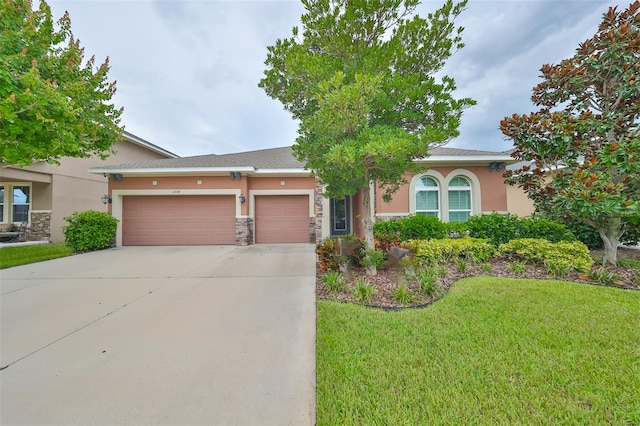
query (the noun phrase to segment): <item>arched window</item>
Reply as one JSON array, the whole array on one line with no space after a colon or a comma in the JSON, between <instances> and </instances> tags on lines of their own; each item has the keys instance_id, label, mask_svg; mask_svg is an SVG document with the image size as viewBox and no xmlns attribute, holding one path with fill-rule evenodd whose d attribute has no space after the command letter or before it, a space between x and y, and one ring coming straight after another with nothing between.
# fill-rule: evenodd
<instances>
[{"instance_id":1,"label":"arched window","mask_svg":"<svg viewBox=\"0 0 640 426\"><path fill-rule=\"evenodd\" d=\"M415 187L416 207L414 213L429 216L440 217L439 204L439 186L435 179L427 176L423 176L417 181Z\"/></svg>"},{"instance_id":2,"label":"arched window","mask_svg":"<svg viewBox=\"0 0 640 426\"><path fill-rule=\"evenodd\" d=\"M449 222L464 222L472 215L471 184L467 178L460 176L456 176L449 182L448 190Z\"/></svg>"}]
</instances>

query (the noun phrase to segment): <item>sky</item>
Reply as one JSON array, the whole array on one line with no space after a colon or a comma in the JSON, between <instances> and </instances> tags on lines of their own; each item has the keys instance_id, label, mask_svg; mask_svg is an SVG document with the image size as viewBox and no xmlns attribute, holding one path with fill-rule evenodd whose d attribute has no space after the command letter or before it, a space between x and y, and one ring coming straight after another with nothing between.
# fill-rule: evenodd
<instances>
[{"instance_id":1,"label":"sky","mask_svg":"<svg viewBox=\"0 0 640 426\"><path fill-rule=\"evenodd\" d=\"M113 99L117 107L124 107L122 122L126 131L181 156L230 153L291 145L295 140L298 126L279 101L269 98L258 84L263 75L268 47L277 40L291 36L292 27L299 25L304 9L300 1L286 0L160 0L48 0L56 20L67 10L70 14L72 32L84 48L86 57L95 55L97 64L110 57L109 81L117 80L117 92ZM448 147L494 151L505 151L513 146L498 130L500 120L514 113L528 113L537 109L530 101L531 89L540 82L540 67L546 63L556 63L571 56L580 43L593 35L609 6L625 9L631 1L578 0L469 0L468 6L455 23L464 27L463 40L466 46L451 57L442 72L456 79L457 89L456 96L474 98L478 105L465 110L460 128L460 136L449 142ZM419 5L417 13L423 16L441 6L444 0L428 0Z\"/></svg>"}]
</instances>

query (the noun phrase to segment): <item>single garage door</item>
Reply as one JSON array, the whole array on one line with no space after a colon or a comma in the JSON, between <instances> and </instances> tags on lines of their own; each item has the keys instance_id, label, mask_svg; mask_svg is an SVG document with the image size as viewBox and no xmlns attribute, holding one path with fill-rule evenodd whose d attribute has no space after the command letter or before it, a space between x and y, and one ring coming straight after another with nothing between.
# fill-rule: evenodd
<instances>
[{"instance_id":1,"label":"single garage door","mask_svg":"<svg viewBox=\"0 0 640 426\"><path fill-rule=\"evenodd\" d=\"M309 197L306 195L276 195L272 196L255 196L255 239L256 243L307 243L310 241L309 232L310 221L309 214Z\"/></svg>"},{"instance_id":2,"label":"single garage door","mask_svg":"<svg viewBox=\"0 0 640 426\"><path fill-rule=\"evenodd\" d=\"M184 196L124 196L123 201L123 245L197 245L220 244L235 244L235 197L231 195L204 195L198 196L186 195Z\"/></svg>"}]
</instances>

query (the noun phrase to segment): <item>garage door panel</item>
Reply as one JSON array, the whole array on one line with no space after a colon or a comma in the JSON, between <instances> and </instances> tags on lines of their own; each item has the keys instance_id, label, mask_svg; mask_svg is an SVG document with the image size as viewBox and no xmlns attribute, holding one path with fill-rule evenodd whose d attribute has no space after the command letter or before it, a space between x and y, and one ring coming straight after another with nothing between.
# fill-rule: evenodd
<instances>
[{"instance_id":1,"label":"garage door panel","mask_svg":"<svg viewBox=\"0 0 640 426\"><path fill-rule=\"evenodd\" d=\"M203 195L201 196L127 196L123 198L123 245L195 245L218 244L235 244L235 196Z\"/></svg>"},{"instance_id":2,"label":"garage door panel","mask_svg":"<svg viewBox=\"0 0 640 426\"><path fill-rule=\"evenodd\" d=\"M277 195L275 196L259 196L255 198L255 221L256 243L286 243L309 242L309 197L306 195Z\"/></svg>"}]
</instances>

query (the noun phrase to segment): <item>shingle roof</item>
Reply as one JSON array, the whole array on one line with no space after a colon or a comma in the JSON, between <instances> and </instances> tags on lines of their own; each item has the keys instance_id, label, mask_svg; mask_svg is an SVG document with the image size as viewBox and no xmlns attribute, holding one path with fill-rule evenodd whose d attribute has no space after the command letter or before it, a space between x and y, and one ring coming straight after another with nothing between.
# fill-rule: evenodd
<instances>
[{"instance_id":1,"label":"shingle roof","mask_svg":"<svg viewBox=\"0 0 640 426\"><path fill-rule=\"evenodd\" d=\"M504 155L504 152L498 152L478 150L472 150L456 148L438 147L429 150L429 155L434 156L489 156Z\"/></svg>"},{"instance_id":2,"label":"shingle roof","mask_svg":"<svg viewBox=\"0 0 640 426\"><path fill-rule=\"evenodd\" d=\"M305 165L294 157L291 146L219 155L214 154L175 158L151 160L106 166L91 170L97 172L113 170L175 169L204 168L222 168L226 169L250 167L256 170L265 169L275 170L282 169L304 169ZM488 156L505 155L505 153L454 148L436 147L429 151L430 156Z\"/></svg>"}]
</instances>

